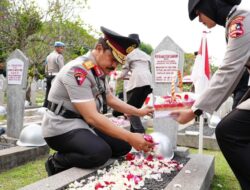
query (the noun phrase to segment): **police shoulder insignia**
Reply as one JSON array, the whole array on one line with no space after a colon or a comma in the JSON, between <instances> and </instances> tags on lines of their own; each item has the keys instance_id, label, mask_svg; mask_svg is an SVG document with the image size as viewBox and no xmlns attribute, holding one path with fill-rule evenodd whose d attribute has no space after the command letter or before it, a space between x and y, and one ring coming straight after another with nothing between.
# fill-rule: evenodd
<instances>
[{"instance_id":1,"label":"police shoulder insignia","mask_svg":"<svg viewBox=\"0 0 250 190\"><path fill-rule=\"evenodd\" d=\"M230 22L228 30L228 36L231 38L236 38L240 37L244 34L244 30L243 21L245 17L241 16L238 16L236 17Z\"/></svg>"},{"instance_id":2,"label":"police shoulder insignia","mask_svg":"<svg viewBox=\"0 0 250 190\"><path fill-rule=\"evenodd\" d=\"M92 61L88 60L89 61L85 61L83 64L84 67L88 70L89 70L94 67L94 65Z\"/></svg>"},{"instance_id":3,"label":"police shoulder insignia","mask_svg":"<svg viewBox=\"0 0 250 190\"><path fill-rule=\"evenodd\" d=\"M76 80L76 81L79 86L82 85L87 75L87 73L84 69L80 68L74 68L74 76Z\"/></svg>"},{"instance_id":4,"label":"police shoulder insignia","mask_svg":"<svg viewBox=\"0 0 250 190\"><path fill-rule=\"evenodd\" d=\"M136 47L135 43L134 45L130 46L126 49L126 53L128 53L128 54L133 51Z\"/></svg>"}]
</instances>

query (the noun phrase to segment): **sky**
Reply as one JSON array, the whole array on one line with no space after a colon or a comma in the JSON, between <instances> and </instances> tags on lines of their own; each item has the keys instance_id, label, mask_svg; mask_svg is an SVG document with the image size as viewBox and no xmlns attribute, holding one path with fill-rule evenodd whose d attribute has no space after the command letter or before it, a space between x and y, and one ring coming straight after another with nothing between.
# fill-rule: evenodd
<instances>
[{"instance_id":1,"label":"sky","mask_svg":"<svg viewBox=\"0 0 250 190\"><path fill-rule=\"evenodd\" d=\"M192 53L199 50L202 36L202 31L211 31L207 34L208 50L209 56L213 56L215 65L220 65L222 61L226 48L225 35L225 28L218 25L210 30L196 20L192 21L189 20L187 7L188 5L188 0L131 0L88 0L89 9L86 9L80 14L85 23L92 25L95 29L99 30L101 25L102 26L106 27L120 34L125 35L132 33L139 33L141 41L151 45L155 49L163 39L168 36L177 44L182 48L185 53ZM250 9L250 0L242 0L240 7L246 9Z\"/></svg>"}]
</instances>

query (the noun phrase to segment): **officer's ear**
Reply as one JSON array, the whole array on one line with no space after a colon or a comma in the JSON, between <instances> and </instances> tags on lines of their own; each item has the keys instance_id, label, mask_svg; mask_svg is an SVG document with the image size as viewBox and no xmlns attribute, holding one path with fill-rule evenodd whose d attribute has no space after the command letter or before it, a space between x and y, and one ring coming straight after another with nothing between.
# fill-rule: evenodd
<instances>
[{"instance_id":1,"label":"officer's ear","mask_svg":"<svg viewBox=\"0 0 250 190\"><path fill-rule=\"evenodd\" d=\"M97 44L95 48L98 52L104 51L104 46L103 48L102 44Z\"/></svg>"}]
</instances>

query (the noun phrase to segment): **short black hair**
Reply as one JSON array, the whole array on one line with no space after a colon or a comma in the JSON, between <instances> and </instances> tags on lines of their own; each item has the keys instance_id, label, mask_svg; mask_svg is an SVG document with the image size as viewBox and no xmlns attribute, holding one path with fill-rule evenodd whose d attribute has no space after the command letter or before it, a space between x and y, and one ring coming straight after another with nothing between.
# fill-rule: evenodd
<instances>
[{"instance_id":1,"label":"short black hair","mask_svg":"<svg viewBox=\"0 0 250 190\"><path fill-rule=\"evenodd\" d=\"M95 46L95 47L99 44L101 44L103 46L104 50L108 50L107 49L111 50L110 46L106 43L106 39L102 37L100 37L97 42Z\"/></svg>"}]
</instances>

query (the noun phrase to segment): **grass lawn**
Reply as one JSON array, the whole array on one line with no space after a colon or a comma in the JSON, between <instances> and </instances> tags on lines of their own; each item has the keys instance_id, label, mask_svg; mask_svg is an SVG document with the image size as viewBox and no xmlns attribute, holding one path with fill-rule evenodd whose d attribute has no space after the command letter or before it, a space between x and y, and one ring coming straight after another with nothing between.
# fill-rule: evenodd
<instances>
[{"instance_id":1,"label":"grass lawn","mask_svg":"<svg viewBox=\"0 0 250 190\"><path fill-rule=\"evenodd\" d=\"M0 190L15 190L19 188L23 187L34 182L44 178L47 177L47 174L45 170L44 165L46 158L45 158L38 159L40 160L30 162L26 164L12 169L2 173L0 173Z\"/></svg>"},{"instance_id":2,"label":"grass lawn","mask_svg":"<svg viewBox=\"0 0 250 190\"><path fill-rule=\"evenodd\" d=\"M0 174L0 190L15 190L37 181L46 177L47 177L46 171L45 170L44 165L46 158L42 158L40 159L29 163L22 166L17 167L8 171L1 173ZM211 186L211 190L240 190L240 187L236 179L220 151L210 151L204 150L204 154L214 155L215 157L215 175ZM190 149L191 154L192 153L197 153L197 149Z\"/></svg>"}]
</instances>

